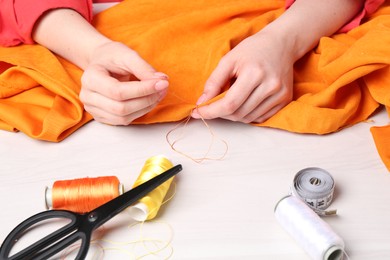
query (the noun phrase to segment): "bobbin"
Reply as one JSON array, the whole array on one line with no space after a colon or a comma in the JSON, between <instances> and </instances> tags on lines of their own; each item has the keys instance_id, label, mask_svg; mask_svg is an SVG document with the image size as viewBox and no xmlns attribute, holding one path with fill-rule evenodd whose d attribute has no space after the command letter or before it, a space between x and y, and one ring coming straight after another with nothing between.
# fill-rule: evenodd
<instances>
[{"instance_id":1,"label":"bobbin","mask_svg":"<svg viewBox=\"0 0 390 260\"><path fill-rule=\"evenodd\" d=\"M335 210L326 210L330 205L333 199L334 191L335 187L335 183L333 178L329 172L321 168L315 167L309 167L298 171L293 180L293 184L291 188L291 194L301 199L319 215L333 215L338 212Z\"/></svg>"},{"instance_id":2,"label":"bobbin","mask_svg":"<svg viewBox=\"0 0 390 260\"><path fill-rule=\"evenodd\" d=\"M292 195L289 195L282 198L276 205L274 211L275 216L279 223L301 246L312 259L319 260L342 260L345 253L343 240L336 234L328 224L324 221L302 200Z\"/></svg>"},{"instance_id":3,"label":"bobbin","mask_svg":"<svg viewBox=\"0 0 390 260\"><path fill-rule=\"evenodd\" d=\"M128 208L127 211L132 218L137 221L144 221L149 220L155 217L160 207L173 179L172 177L171 179L167 181L145 196L137 202ZM173 163L164 155L158 155L151 157L146 160L140 174L134 183L133 188L138 185L147 180L147 179L142 179L147 175L148 179L158 175L172 167L173 167ZM152 166L157 167L158 165L159 169L154 168L154 172L147 168Z\"/></svg>"},{"instance_id":4,"label":"bobbin","mask_svg":"<svg viewBox=\"0 0 390 260\"><path fill-rule=\"evenodd\" d=\"M45 203L45 207L47 210L52 209L53 205L52 192L52 188L50 188L47 186L46 185L44 193ZM121 183L119 183L118 189L119 195L123 194L124 192L124 185Z\"/></svg>"}]
</instances>

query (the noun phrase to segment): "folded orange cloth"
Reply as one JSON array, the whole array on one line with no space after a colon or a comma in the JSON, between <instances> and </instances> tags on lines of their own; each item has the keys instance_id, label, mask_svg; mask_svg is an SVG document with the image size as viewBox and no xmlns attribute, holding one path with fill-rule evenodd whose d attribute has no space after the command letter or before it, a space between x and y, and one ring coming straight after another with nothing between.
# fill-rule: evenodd
<instances>
[{"instance_id":1,"label":"folded orange cloth","mask_svg":"<svg viewBox=\"0 0 390 260\"><path fill-rule=\"evenodd\" d=\"M238 42L259 30L283 13L285 1L221 0L178 1L174 0L159 1L145 0L133 0L123 2L97 15L93 21L96 28L112 39L126 43L159 70L169 75L170 85L167 97L151 112L135 121L134 124L146 124L181 120L189 115L202 91L204 83L222 56L235 46ZM302 133L328 134L365 120L381 106L390 107L390 73L389 69L390 57L390 11L389 4L385 4L362 25L347 33L323 38L317 47L296 63L295 70L294 100L288 105L265 123L258 125ZM0 128L19 130L35 138L50 141L60 141L91 119L77 98L81 71L71 64L57 57L41 46L21 46L12 48L0 48L0 61L6 62L0 65ZM387 128L376 128L372 131L383 159L390 171L390 146L384 145Z\"/></svg>"},{"instance_id":2,"label":"folded orange cloth","mask_svg":"<svg viewBox=\"0 0 390 260\"><path fill-rule=\"evenodd\" d=\"M55 56L45 48L37 45L22 45L22 46L7 48L0 48L0 128L12 131L21 131L34 138L43 140L54 141L58 141L62 140L88 121L92 119L90 115L84 112L82 103L78 100L78 94L80 87L80 78L82 73L78 68L67 62Z\"/></svg>"}]
</instances>

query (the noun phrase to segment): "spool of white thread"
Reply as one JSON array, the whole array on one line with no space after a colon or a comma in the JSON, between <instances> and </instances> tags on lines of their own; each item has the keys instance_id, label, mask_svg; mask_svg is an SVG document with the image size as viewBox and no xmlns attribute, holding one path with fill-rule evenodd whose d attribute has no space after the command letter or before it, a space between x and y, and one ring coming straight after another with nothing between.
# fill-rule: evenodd
<instances>
[{"instance_id":1,"label":"spool of white thread","mask_svg":"<svg viewBox=\"0 0 390 260\"><path fill-rule=\"evenodd\" d=\"M332 229L329 225L318 216L307 204L297 197L289 195L283 198L278 202L275 208L275 214L276 218L281 225L303 248L312 259L319 260L339 260L343 259L344 253L344 242Z\"/></svg>"}]
</instances>

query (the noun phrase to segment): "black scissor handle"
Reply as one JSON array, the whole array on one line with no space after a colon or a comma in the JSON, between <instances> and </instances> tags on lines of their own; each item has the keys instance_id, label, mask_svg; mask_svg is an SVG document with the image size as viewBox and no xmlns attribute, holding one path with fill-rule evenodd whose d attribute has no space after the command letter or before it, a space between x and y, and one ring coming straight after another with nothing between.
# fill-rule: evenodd
<instances>
[{"instance_id":1,"label":"black scissor handle","mask_svg":"<svg viewBox=\"0 0 390 260\"><path fill-rule=\"evenodd\" d=\"M78 219L77 214L68 211L62 210L52 210L39 213L27 219L21 223L11 231L4 241L0 249L0 259L3 260L30 259L32 258L37 259L33 256L35 255L48 246L52 244L52 241L57 241L71 233L77 229ZM70 220L70 223L43 238L22 250L14 255L10 256L9 255L13 247L19 239L23 234L36 224L40 222L52 219L56 219L54 218L58 218Z\"/></svg>"},{"instance_id":2,"label":"black scissor handle","mask_svg":"<svg viewBox=\"0 0 390 260\"><path fill-rule=\"evenodd\" d=\"M56 254L81 239L80 249L76 259L83 259L86 255L88 251L92 232L97 228L154 189L182 170L181 164L175 166L121 195L86 214L78 214L63 210L54 210L42 212L35 215L22 222L8 235L0 249L0 260L8 260L47 259ZM22 235L36 224L54 218L68 219L71 222L56 231L34 243L16 254L9 256L11 250L17 241Z\"/></svg>"}]
</instances>

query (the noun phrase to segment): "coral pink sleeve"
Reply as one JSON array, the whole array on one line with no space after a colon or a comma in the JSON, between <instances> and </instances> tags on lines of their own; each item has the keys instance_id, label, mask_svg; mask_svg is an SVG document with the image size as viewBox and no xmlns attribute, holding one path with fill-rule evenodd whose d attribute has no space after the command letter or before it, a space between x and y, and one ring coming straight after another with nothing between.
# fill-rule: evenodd
<instances>
[{"instance_id":1,"label":"coral pink sleeve","mask_svg":"<svg viewBox=\"0 0 390 260\"><path fill-rule=\"evenodd\" d=\"M108 3L119 2L122 0L95 0L92 2L97 3Z\"/></svg>"},{"instance_id":2,"label":"coral pink sleeve","mask_svg":"<svg viewBox=\"0 0 390 260\"><path fill-rule=\"evenodd\" d=\"M361 22L364 17L371 14L377 10L381 4L385 2L385 0L366 0L364 6L360 12L349 22L342 27L339 31L340 32L346 32L358 26ZM286 0L286 8L287 8L292 5L295 1L296 0Z\"/></svg>"},{"instance_id":3,"label":"coral pink sleeve","mask_svg":"<svg viewBox=\"0 0 390 260\"><path fill-rule=\"evenodd\" d=\"M8 0L0 0L0 46L14 46L23 43L31 44L34 43L32 36L32 31L36 21L40 18L42 14L51 9L60 8L68 8L76 10L78 12L90 22L92 19L92 0L60 0L56 1L52 0L41 0L37 1L29 0L16 0L12 1Z\"/></svg>"}]
</instances>

